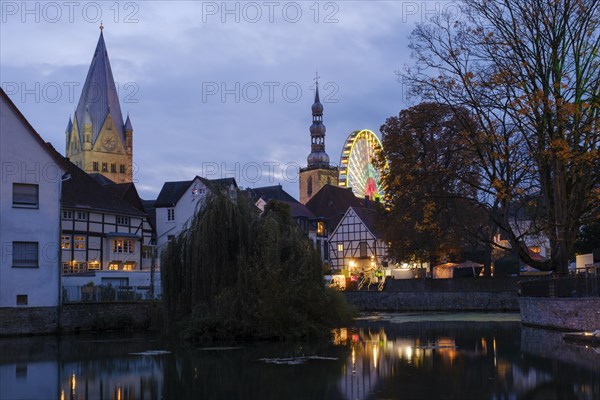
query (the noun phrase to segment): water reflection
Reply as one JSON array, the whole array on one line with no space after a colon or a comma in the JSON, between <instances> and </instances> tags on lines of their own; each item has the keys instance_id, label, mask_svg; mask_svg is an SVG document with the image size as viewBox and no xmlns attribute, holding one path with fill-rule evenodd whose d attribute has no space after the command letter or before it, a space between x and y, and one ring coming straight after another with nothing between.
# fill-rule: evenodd
<instances>
[{"instance_id":1,"label":"water reflection","mask_svg":"<svg viewBox=\"0 0 600 400\"><path fill-rule=\"evenodd\" d=\"M518 322L419 320L396 320L387 318L357 321L355 326L333 330L332 343L260 343L237 348L194 349L156 337L146 336L115 336L99 335L0 339L0 399L182 399L186 398L229 399L400 399L443 398L478 399L600 399L600 354L591 349L562 342L560 333L522 328Z\"/></svg>"}]
</instances>

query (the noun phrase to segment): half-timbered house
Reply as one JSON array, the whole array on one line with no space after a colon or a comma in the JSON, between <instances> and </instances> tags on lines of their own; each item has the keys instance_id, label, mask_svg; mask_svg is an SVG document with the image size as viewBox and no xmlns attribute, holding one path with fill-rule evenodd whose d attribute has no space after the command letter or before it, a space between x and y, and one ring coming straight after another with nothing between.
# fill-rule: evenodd
<instances>
[{"instance_id":1,"label":"half-timbered house","mask_svg":"<svg viewBox=\"0 0 600 400\"><path fill-rule=\"evenodd\" d=\"M387 246L382 237L375 224L376 210L360 207L350 207L341 219L329 238L329 253L332 270L337 271L359 271L371 269L374 267L382 267L387 260Z\"/></svg>"},{"instance_id":2,"label":"half-timbered house","mask_svg":"<svg viewBox=\"0 0 600 400\"><path fill-rule=\"evenodd\" d=\"M151 286L151 273L153 265L153 230L147 214L141 209L135 207L113 190L99 182L72 163L67 161L70 178L64 182L62 187L61 234L63 285L108 284L115 286Z\"/></svg>"}]
</instances>

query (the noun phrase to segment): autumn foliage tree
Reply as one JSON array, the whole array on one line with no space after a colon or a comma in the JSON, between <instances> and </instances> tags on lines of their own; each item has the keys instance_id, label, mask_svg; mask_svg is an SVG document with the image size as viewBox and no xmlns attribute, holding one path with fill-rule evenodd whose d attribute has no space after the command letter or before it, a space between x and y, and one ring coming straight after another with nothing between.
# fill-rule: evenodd
<instances>
[{"instance_id":1,"label":"autumn foliage tree","mask_svg":"<svg viewBox=\"0 0 600 400\"><path fill-rule=\"evenodd\" d=\"M457 253L468 244L468 235L475 237L479 232L486 216L478 211L477 204L471 201L476 191L472 186L465 183L465 179L475 181L477 173L462 139L462 119L455 116L455 110L447 106L433 103L423 103L400 112L399 116L388 118L381 128L383 151L379 156L378 163L383 172L382 179L386 195L384 218L380 218L385 238L389 242L391 255L398 260L417 260L428 261L431 266L453 253Z\"/></svg>"},{"instance_id":2,"label":"autumn foliage tree","mask_svg":"<svg viewBox=\"0 0 600 400\"><path fill-rule=\"evenodd\" d=\"M459 14L442 14L418 26L411 35L411 46L416 63L401 76L421 98L445 104L456 110L467 110L477 124L466 123L466 138L473 157L479 164L479 177L471 184L478 190L477 199L508 237L512 247L526 263L540 269L564 273L580 227L600 217L600 0L465 0ZM531 235L547 237L550 242L551 258L545 261L531 259L524 240ZM534 210L526 224L519 224L513 218L524 210Z\"/></svg>"}]
</instances>

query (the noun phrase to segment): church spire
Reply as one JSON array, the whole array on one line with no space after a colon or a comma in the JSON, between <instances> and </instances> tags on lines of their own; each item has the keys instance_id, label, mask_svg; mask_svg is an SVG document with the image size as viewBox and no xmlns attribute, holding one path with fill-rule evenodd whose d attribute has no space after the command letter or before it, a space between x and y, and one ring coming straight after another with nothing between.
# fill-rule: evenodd
<instances>
[{"instance_id":1,"label":"church spire","mask_svg":"<svg viewBox=\"0 0 600 400\"><path fill-rule=\"evenodd\" d=\"M325 136L326 128L323 122L323 106L320 101L319 96L318 73L315 78L316 84L315 97L314 102L311 108L313 119L311 127L310 125L311 141L311 152L307 158L308 167L329 167L329 157L325 151Z\"/></svg>"},{"instance_id":2,"label":"church spire","mask_svg":"<svg viewBox=\"0 0 600 400\"><path fill-rule=\"evenodd\" d=\"M125 144L124 126L123 119L116 88L103 35L104 26L100 25L100 35L75 113L75 118L80 134L83 132L83 123L87 109L91 120L92 130L91 143L95 143L108 115L110 114L117 135Z\"/></svg>"}]
</instances>

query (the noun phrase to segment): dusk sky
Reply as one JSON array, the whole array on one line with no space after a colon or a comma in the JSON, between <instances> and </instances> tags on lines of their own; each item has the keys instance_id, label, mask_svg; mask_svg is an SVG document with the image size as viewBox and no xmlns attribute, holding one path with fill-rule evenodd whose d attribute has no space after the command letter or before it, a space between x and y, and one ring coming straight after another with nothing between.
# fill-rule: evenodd
<instances>
[{"instance_id":1,"label":"dusk sky","mask_svg":"<svg viewBox=\"0 0 600 400\"><path fill-rule=\"evenodd\" d=\"M341 148L347 136L355 129L370 129L377 133L387 117L395 115L408 106L405 91L395 72L412 63L407 38L417 22L456 5L452 2L352 1L322 2L160 2L38 2L2 1L0 33L0 79L3 88L39 133L64 155L65 149L65 128L76 107L103 22L105 40L125 119L129 112L134 130L134 180L142 198L155 199L165 181L190 180L197 174L208 178L235 177L240 187L255 187L281 183L291 195L298 197L298 167L304 167L310 150L311 107L314 96L314 77L318 71L326 128L326 149L333 164L339 163Z\"/></svg>"}]
</instances>

